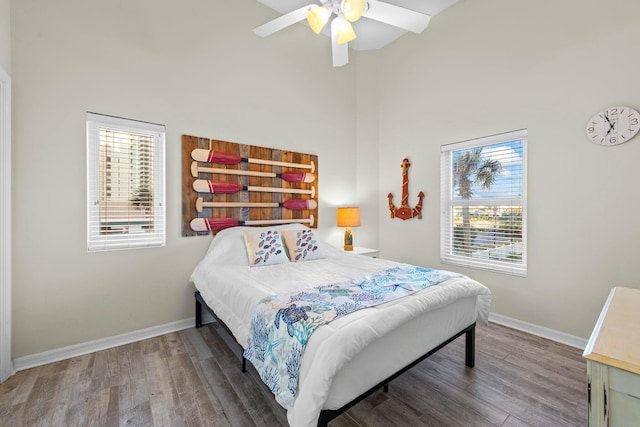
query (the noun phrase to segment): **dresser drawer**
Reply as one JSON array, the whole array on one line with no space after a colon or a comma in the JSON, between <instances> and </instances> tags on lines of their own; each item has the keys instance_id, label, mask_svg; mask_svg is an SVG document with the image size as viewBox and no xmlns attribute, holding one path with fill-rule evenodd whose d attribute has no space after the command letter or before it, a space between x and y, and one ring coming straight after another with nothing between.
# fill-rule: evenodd
<instances>
[{"instance_id":1,"label":"dresser drawer","mask_svg":"<svg viewBox=\"0 0 640 427\"><path fill-rule=\"evenodd\" d=\"M610 390L609 419L608 427L622 427L637 426L640 419L640 398L634 397L624 393L619 392L615 390Z\"/></svg>"},{"instance_id":2,"label":"dresser drawer","mask_svg":"<svg viewBox=\"0 0 640 427\"><path fill-rule=\"evenodd\" d=\"M609 388L621 393L639 399L636 403L640 406L640 375L619 369L610 367L609 370ZM640 420L639 416L637 420Z\"/></svg>"}]
</instances>

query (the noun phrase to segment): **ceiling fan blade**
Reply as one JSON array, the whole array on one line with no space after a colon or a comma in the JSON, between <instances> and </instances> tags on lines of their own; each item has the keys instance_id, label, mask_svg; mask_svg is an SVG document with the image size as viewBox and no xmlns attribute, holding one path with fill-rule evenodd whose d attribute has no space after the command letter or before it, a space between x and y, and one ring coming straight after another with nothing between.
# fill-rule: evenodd
<instances>
[{"instance_id":1,"label":"ceiling fan blade","mask_svg":"<svg viewBox=\"0 0 640 427\"><path fill-rule=\"evenodd\" d=\"M362 16L413 32L416 33L421 33L429 24L431 16L425 14L377 0L368 0L368 8Z\"/></svg>"},{"instance_id":2,"label":"ceiling fan blade","mask_svg":"<svg viewBox=\"0 0 640 427\"><path fill-rule=\"evenodd\" d=\"M331 22L331 31L332 51L333 67L339 67L348 64L348 43L340 44L338 42L338 19L333 19Z\"/></svg>"},{"instance_id":3,"label":"ceiling fan blade","mask_svg":"<svg viewBox=\"0 0 640 427\"><path fill-rule=\"evenodd\" d=\"M281 16L258 27L253 30L258 36L265 37L301 21L305 19L307 12L314 4L310 4Z\"/></svg>"}]
</instances>

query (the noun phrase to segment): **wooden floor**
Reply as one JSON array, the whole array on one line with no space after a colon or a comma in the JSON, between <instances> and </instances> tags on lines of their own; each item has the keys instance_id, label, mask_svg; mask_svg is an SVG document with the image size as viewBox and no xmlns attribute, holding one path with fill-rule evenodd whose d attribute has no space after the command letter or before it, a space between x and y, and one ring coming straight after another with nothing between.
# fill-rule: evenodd
<instances>
[{"instance_id":1,"label":"wooden floor","mask_svg":"<svg viewBox=\"0 0 640 427\"><path fill-rule=\"evenodd\" d=\"M130 344L19 372L0 386L0 425L7 426L287 426L286 414L262 384L252 366L243 374L238 360L239 354L224 344L212 324ZM367 426L546 426L585 426L587 422L586 365L580 350L494 324L477 327L476 368L464 367L464 335L392 382L388 393L377 392L330 423L330 427Z\"/></svg>"}]
</instances>

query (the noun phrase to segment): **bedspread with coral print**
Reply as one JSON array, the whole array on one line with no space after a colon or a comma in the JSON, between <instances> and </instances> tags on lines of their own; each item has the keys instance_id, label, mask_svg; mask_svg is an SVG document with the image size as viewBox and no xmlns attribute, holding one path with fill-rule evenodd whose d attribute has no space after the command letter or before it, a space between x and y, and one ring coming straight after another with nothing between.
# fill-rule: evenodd
<instances>
[{"instance_id":1,"label":"bedspread with coral print","mask_svg":"<svg viewBox=\"0 0 640 427\"><path fill-rule=\"evenodd\" d=\"M388 269L366 277L342 283L317 287L291 293L271 296L260 301L254 312L247 346L244 355L255 367L263 380L280 400L290 407L295 399L298 382L298 376L304 348L312 333L319 327L337 318L361 309L370 307L412 294L425 288L454 277L461 277L461 274L415 266L402 266Z\"/></svg>"}]
</instances>

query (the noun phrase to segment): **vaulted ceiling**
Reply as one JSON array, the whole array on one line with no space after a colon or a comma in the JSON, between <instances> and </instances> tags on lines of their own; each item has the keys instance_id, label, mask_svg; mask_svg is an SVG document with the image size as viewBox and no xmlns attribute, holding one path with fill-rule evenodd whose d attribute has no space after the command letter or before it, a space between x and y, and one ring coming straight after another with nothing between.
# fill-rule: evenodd
<instances>
[{"instance_id":1,"label":"vaulted ceiling","mask_svg":"<svg viewBox=\"0 0 640 427\"><path fill-rule=\"evenodd\" d=\"M407 31L384 23L363 17L352 25L358 37L349 43L349 48L356 50L373 50L382 48L406 33ZM433 16L460 0L383 0L384 2ZM257 0L260 2L282 14L287 13L304 6L314 4L318 5L322 2L318 0ZM330 38L330 29L325 27L323 33ZM307 25L304 20L301 25Z\"/></svg>"}]
</instances>

